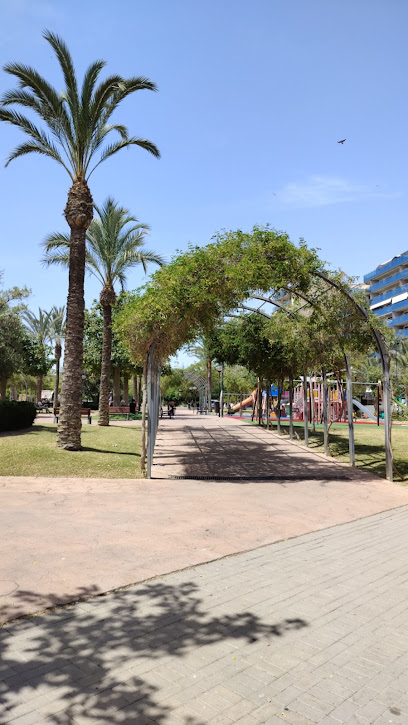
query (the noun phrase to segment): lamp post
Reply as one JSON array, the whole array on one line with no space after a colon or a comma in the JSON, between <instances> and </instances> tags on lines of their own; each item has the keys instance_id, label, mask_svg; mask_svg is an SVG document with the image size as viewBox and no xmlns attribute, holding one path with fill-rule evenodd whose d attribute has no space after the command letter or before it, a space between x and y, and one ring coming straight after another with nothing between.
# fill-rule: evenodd
<instances>
[{"instance_id":1,"label":"lamp post","mask_svg":"<svg viewBox=\"0 0 408 725\"><path fill-rule=\"evenodd\" d=\"M220 381L220 374L221 374L221 382L220 382L219 383L220 394L219 395L219 416L223 417L223 365L217 365L219 366L215 366L215 370L219 373L219 381Z\"/></svg>"}]
</instances>

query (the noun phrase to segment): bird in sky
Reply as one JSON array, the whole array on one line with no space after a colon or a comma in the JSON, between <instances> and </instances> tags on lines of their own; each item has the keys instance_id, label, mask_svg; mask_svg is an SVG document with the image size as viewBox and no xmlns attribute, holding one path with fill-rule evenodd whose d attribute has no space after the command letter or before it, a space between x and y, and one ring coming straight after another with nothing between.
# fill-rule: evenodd
<instances>
[{"instance_id":1,"label":"bird in sky","mask_svg":"<svg viewBox=\"0 0 408 725\"><path fill-rule=\"evenodd\" d=\"M340 139L337 143L341 144L345 144L343 143L347 140L345 139L341 140Z\"/></svg>"}]
</instances>

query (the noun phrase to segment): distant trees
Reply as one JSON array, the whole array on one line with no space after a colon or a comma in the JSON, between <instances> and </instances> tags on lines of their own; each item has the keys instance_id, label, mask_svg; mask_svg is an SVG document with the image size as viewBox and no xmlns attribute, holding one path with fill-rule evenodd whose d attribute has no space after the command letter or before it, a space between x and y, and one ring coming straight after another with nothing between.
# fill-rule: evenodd
<instances>
[{"instance_id":1,"label":"distant trees","mask_svg":"<svg viewBox=\"0 0 408 725\"><path fill-rule=\"evenodd\" d=\"M21 311L21 302L30 294L27 288L19 288L15 287L7 290L0 289L0 400L6 400L7 381L13 374L20 371L24 365L25 344L27 343L27 336L20 317ZM0 272L0 284L2 277L2 272Z\"/></svg>"}]
</instances>

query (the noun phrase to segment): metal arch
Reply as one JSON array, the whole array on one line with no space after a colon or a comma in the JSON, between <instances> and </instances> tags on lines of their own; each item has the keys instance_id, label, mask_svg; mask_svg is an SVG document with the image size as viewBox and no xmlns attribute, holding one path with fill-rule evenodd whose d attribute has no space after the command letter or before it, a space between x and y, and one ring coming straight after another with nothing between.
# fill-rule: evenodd
<instances>
[{"instance_id":1,"label":"metal arch","mask_svg":"<svg viewBox=\"0 0 408 725\"><path fill-rule=\"evenodd\" d=\"M386 478L391 481L393 480L393 457L391 441L391 430L392 426L391 411L390 367L390 357L386 345L385 340L380 330L372 325L370 325L373 336L375 339L381 359L383 375L383 397L384 417L385 439L386 469ZM332 279L323 273L315 270L314 274L331 286L335 288L348 298L366 321L370 322L369 316L367 311L354 297L350 292L337 281Z\"/></svg>"},{"instance_id":2,"label":"metal arch","mask_svg":"<svg viewBox=\"0 0 408 725\"><path fill-rule=\"evenodd\" d=\"M286 308L286 306L278 302L271 297L269 299L264 297L260 295L252 294L254 295L250 295L249 299L255 299L263 301L271 304L283 310L288 314L294 318L296 317L295 313L294 313ZM270 320L271 316L269 316Z\"/></svg>"},{"instance_id":3,"label":"metal arch","mask_svg":"<svg viewBox=\"0 0 408 725\"><path fill-rule=\"evenodd\" d=\"M271 316L264 312L259 309L254 309L242 304L241 304L237 306L238 309L242 309L247 310L251 312L255 312L267 318L267 319L271 319Z\"/></svg>"}]
</instances>

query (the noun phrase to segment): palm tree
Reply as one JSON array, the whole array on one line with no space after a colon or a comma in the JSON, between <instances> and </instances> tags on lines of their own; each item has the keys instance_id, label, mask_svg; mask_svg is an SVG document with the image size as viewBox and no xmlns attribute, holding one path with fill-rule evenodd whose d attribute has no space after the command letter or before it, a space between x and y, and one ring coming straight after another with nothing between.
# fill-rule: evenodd
<instances>
[{"instance_id":1,"label":"palm tree","mask_svg":"<svg viewBox=\"0 0 408 725\"><path fill-rule=\"evenodd\" d=\"M60 361L62 350L62 344L65 334L65 306L58 308L55 305L50 312L50 337L54 342L54 350L56 365L56 371L54 388L53 405L54 407L58 407L59 386L60 368Z\"/></svg>"},{"instance_id":2,"label":"palm tree","mask_svg":"<svg viewBox=\"0 0 408 725\"><path fill-rule=\"evenodd\" d=\"M106 63L101 60L93 62L85 73L81 89L79 89L72 58L63 40L48 30L43 35L54 51L64 76L65 88L60 94L36 70L23 64L9 63L3 69L17 79L20 87L6 92L0 101L0 119L21 129L29 138L15 148L8 157L6 166L14 159L30 153L38 153L54 160L64 168L72 181L64 214L70 230L69 284L66 317L66 341L57 445L69 450L79 450L81 446L81 414L84 305L85 235L93 217L93 200L88 184L90 176L100 164L123 148L136 145L159 157L159 150L148 140L129 136L126 126L110 122L112 115L127 96L141 89L157 90L155 84L145 77L122 78L119 74L110 76L97 85L98 78ZM16 105L28 109L41 119L44 127L38 126L22 113L7 107ZM106 145L107 137L112 132L118 133L120 138Z\"/></svg>"},{"instance_id":3,"label":"palm tree","mask_svg":"<svg viewBox=\"0 0 408 725\"><path fill-rule=\"evenodd\" d=\"M98 425L109 426L109 399L112 338L112 308L116 300L114 285L118 281L123 291L128 270L141 263L145 272L149 262L163 265L163 259L156 253L143 249L145 236L149 228L146 224L138 223L128 210L118 205L113 198L108 197L101 208L94 206L99 218L92 221L87 232L86 261L86 269L101 282L100 303L103 309L103 336ZM48 236L44 243L45 251L44 262L49 265L56 264L68 266L71 241L67 235L55 233Z\"/></svg>"},{"instance_id":4,"label":"palm tree","mask_svg":"<svg viewBox=\"0 0 408 725\"><path fill-rule=\"evenodd\" d=\"M25 326L30 333L38 342L43 350L51 338L51 312L47 312L39 308L39 312L38 317L28 309L22 311L22 318ZM43 374L41 373L37 375L36 398L36 402L41 401L43 381Z\"/></svg>"}]
</instances>

